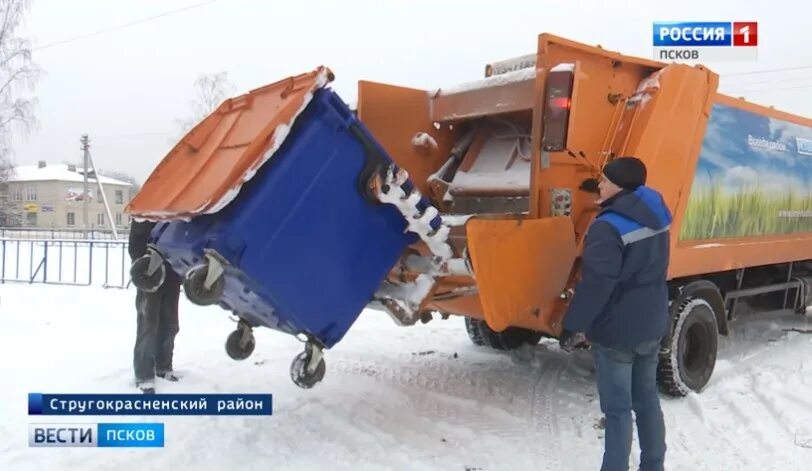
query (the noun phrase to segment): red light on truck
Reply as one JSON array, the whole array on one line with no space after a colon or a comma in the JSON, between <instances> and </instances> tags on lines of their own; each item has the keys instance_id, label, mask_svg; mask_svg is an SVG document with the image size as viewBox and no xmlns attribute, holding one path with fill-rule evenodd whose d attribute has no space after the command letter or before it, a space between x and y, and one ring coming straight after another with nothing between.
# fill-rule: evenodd
<instances>
[{"instance_id":1,"label":"red light on truck","mask_svg":"<svg viewBox=\"0 0 812 471\"><path fill-rule=\"evenodd\" d=\"M572 64L559 64L551 69L546 81L545 102L543 121L542 150L550 152L557 152L565 150L566 146L569 118L572 102L572 92L574 76L574 68Z\"/></svg>"},{"instance_id":2,"label":"red light on truck","mask_svg":"<svg viewBox=\"0 0 812 471\"><path fill-rule=\"evenodd\" d=\"M550 100L550 107L554 109L569 109L570 107L571 101L569 97L555 97Z\"/></svg>"}]
</instances>

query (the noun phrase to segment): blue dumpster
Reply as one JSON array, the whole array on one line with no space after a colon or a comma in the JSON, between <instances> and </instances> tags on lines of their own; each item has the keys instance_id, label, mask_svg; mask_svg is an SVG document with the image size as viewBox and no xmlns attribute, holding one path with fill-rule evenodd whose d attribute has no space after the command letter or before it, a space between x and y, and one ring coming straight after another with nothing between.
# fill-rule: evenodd
<instances>
[{"instance_id":1,"label":"blue dumpster","mask_svg":"<svg viewBox=\"0 0 812 471\"><path fill-rule=\"evenodd\" d=\"M178 220L161 222L152 231L152 244L177 273L186 277L184 287L187 297L198 304L216 304L239 315L241 325L226 342L229 355L237 359L248 357L254 346L250 328L261 326L304 337L319 348L331 348L343 338L405 249L418 240L418 235L406 231L407 222L395 206L381 203L367 191L369 178L393 162L335 92L327 88L318 90L294 124L281 147L242 188L238 196L217 213L200 215L188 221ZM315 361L323 377L324 362L313 360L313 351L307 350L291 368L303 369L309 361ZM216 281L205 283L212 259L217 260L223 271ZM297 385L308 387L322 378L299 374ZM424 209L430 204L423 198L417 207ZM402 187L408 191L413 187L410 181Z\"/></svg>"}]
</instances>

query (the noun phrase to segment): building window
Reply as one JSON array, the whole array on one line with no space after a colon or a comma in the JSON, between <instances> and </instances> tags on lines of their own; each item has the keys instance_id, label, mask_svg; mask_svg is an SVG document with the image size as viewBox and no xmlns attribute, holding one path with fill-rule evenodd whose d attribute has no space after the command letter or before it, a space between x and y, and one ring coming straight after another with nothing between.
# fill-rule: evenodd
<instances>
[{"instance_id":1,"label":"building window","mask_svg":"<svg viewBox=\"0 0 812 471\"><path fill-rule=\"evenodd\" d=\"M26 225L29 226L36 226L37 224L37 213L26 213Z\"/></svg>"},{"instance_id":2,"label":"building window","mask_svg":"<svg viewBox=\"0 0 812 471\"><path fill-rule=\"evenodd\" d=\"M116 190L115 193L115 203L118 204L123 204L124 202L124 198L123 191L121 190Z\"/></svg>"},{"instance_id":3,"label":"building window","mask_svg":"<svg viewBox=\"0 0 812 471\"><path fill-rule=\"evenodd\" d=\"M35 201L37 200L37 196L36 187L27 187L26 196L26 201Z\"/></svg>"},{"instance_id":4,"label":"building window","mask_svg":"<svg viewBox=\"0 0 812 471\"><path fill-rule=\"evenodd\" d=\"M68 212L67 215L67 225L70 226L75 226L75 213L71 212Z\"/></svg>"},{"instance_id":5,"label":"building window","mask_svg":"<svg viewBox=\"0 0 812 471\"><path fill-rule=\"evenodd\" d=\"M15 186L13 194L13 198L12 196L13 201L23 201L23 188L19 186Z\"/></svg>"},{"instance_id":6,"label":"building window","mask_svg":"<svg viewBox=\"0 0 812 471\"><path fill-rule=\"evenodd\" d=\"M104 226L105 222L105 220L104 213L99 213L97 217L97 224L100 226Z\"/></svg>"},{"instance_id":7,"label":"building window","mask_svg":"<svg viewBox=\"0 0 812 471\"><path fill-rule=\"evenodd\" d=\"M117 213L116 216L116 226L122 226L122 215L121 213Z\"/></svg>"}]
</instances>

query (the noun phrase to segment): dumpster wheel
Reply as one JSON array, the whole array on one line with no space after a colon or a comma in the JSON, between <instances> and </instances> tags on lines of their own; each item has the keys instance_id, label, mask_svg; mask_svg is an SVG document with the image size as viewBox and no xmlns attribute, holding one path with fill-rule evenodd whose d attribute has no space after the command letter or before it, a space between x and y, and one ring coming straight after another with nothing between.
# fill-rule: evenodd
<instances>
[{"instance_id":1,"label":"dumpster wheel","mask_svg":"<svg viewBox=\"0 0 812 471\"><path fill-rule=\"evenodd\" d=\"M130 268L130 276L133 285L140 290L152 293L157 291L163 283L166 277L166 267L164 263L163 258L155 249L147 248L147 254L140 257L133 262Z\"/></svg>"},{"instance_id":2,"label":"dumpster wheel","mask_svg":"<svg viewBox=\"0 0 812 471\"><path fill-rule=\"evenodd\" d=\"M302 389L309 389L322 380L326 371L326 364L323 357L322 349L310 341L306 345L305 350L295 357L291 364L290 375L293 382Z\"/></svg>"},{"instance_id":3,"label":"dumpster wheel","mask_svg":"<svg viewBox=\"0 0 812 471\"><path fill-rule=\"evenodd\" d=\"M187 297L192 303L201 306L206 306L216 304L220 299L223 293L225 286L225 278L222 274L222 267L214 266L211 261L210 263L198 265L190 270L183 282L183 287ZM214 280L209 280L209 271L211 268L213 272L220 272ZM213 262L216 264L220 262Z\"/></svg>"},{"instance_id":4,"label":"dumpster wheel","mask_svg":"<svg viewBox=\"0 0 812 471\"><path fill-rule=\"evenodd\" d=\"M256 344L254 335L251 329L248 325L241 321L237 329L232 332L227 338L225 345L226 352L231 359L236 360L243 360L248 358L253 352Z\"/></svg>"}]
</instances>

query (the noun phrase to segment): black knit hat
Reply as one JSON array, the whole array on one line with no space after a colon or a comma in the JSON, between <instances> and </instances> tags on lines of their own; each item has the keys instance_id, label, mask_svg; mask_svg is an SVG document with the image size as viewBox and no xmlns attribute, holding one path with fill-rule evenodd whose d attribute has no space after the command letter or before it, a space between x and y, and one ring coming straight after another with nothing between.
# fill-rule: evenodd
<instances>
[{"instance_id":1,"label":"black knit hat","mask_svg":"<svg viewBox=\"0 0 812 471\"><path fill-rule=\"evenodd\" d=\"M646 183L647 171L645 166L642 161L634 157L619 157L606 164L603 169L603 173L609 181L624 189L630 190L634 190Z\"/></svg>"}]
</instances>

